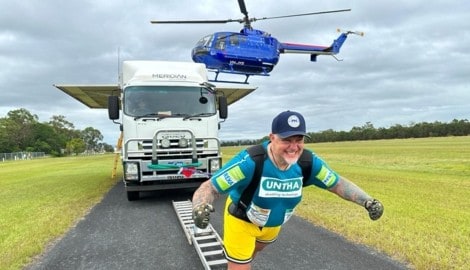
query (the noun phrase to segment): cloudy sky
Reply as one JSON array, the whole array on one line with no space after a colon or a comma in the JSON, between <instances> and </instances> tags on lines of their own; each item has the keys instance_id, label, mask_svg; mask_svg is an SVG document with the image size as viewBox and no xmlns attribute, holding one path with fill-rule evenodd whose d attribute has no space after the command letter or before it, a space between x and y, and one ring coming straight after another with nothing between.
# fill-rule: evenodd
<instances>
[{"instance_id":1,"label":"cloudy sky","mask_svg":"<svg viewBox=\"0 0 470 270\"><path fill-rule=\"evenodd\" d=\"M410 1L346 1L342 0L320 1L297 0L293 1L244 0L250 17L260 18L337 9L352 8L350 12L254 22L253 27L269 32L282 42L306 43L328 45L337 37L336 29L364 31L365 37L350 35L338 56L343 62L327 56L320 56L317 62L310 62L308 55L281 55L281 59L269 77L251 77L250 84L259 87L256 91L229 108L229 119L222 125L221 136L223 140L260 138L269 132L272 118L281 111L289 109L301 112L306 118L308 131L315 132L329 129L346 131L369 122L378 128L421 122L448 122L454 119L470 119L470 15L470 2L462 0ZM239 31L243 25L237 23L198 25L151 25L150 20L197 19L238 19L242 17L236 0L165 1L143 0L21 1L0 0L0 117L5 117L9 111L24 108L38 116L40 122L48 122L53 115L63 115L79 129L91 126L101 131L107 143L115 144L119 134L118 126L108 120L107 111L90 109L54 87L53 84L96 84L117 83L118 60L164 60L191 61L190 52L196 41L201 37L217 31Z\"/></svg>"}]
</instances>

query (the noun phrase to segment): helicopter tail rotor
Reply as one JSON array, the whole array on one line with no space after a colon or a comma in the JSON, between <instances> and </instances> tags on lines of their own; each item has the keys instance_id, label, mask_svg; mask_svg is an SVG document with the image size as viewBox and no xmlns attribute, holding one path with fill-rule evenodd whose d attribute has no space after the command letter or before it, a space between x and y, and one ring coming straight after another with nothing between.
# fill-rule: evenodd
<instances>
[{"instance_id":1,"label":"helicopter tail rotor","mask_svg":"<svg viewBox=\"0 0 470 270\"><path fill-rule=\"evenodd\" d=\"M365 34L364 32L360 31L344 31L344 32L340 29L338 27L337 32L342 32L347 35L352 34L358 35L360 36L364 36Z\"/></svg>"}]
</instances>

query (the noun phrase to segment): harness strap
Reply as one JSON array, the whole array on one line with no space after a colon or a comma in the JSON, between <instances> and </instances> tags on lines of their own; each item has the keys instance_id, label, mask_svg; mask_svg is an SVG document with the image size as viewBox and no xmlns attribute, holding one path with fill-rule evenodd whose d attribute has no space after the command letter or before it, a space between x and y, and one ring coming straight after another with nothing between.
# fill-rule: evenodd
<instances>
[{"instance_id":1,"label":"harness strap","mask_svg":"<svg viewBox=\"0 0 470 270\"><path fill-rule=\"evenodd\" d=\"M253 176L249 184L241 196L238 204L241 209L246 210L253 197L255 191L260 181L263 169L265 159L267 158L266 152L262 145L256 145L248 148L247 151L255 163L255 168Z\"/></svg>"},{"instance_id":2,"label":"harness strap","mask_svg":"<svg viewBox=\"0 0 470 270\"><path fill-rule=\"evenodd\" d=\"M255 163L255 168L252 179L246 188L243 192L238 203L237 207L231 207L231 211L233 215L238 217L244 220L248 220L246 216L246 210L251 202L255 192L259 184L262 174L265 159L267 158L267 153L262 145L255 145L246 149L248 153ZM297 162L301 168L303 177L303 186L305 186L312 173L312 166L313 160L311 151L304 149L302 153Z\"/></svg>"}]
</instances>

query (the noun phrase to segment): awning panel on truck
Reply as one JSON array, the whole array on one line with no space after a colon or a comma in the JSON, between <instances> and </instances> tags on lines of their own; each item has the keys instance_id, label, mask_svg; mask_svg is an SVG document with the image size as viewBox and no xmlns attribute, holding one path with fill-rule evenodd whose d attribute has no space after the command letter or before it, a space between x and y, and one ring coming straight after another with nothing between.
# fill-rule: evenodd
<instances>
[{"instance_id":1,"label":"awning panel on truck","mask_svg":"<svg viewBox=\"0 0 470 270\"><path fill-rule=\"evenodd\" d=\"M113 95L120 96L120 89L118 85L114 85L53 85L56 87L77 100L90 108L94 109L98 109L107 108L108 96Z\"/></svg>"},{"instance_id":2,"label":"awning panel on truck","mask_svg":"<svg viewBox=\"0 0 470 270\"><path fill-rule=\"evenodd\" d=\"M247 84L228 83L212 82L215 85L218 92L222 92L227 98L228 105L230 105L241 99L257 89L257 87L251 86Z\"/></svg>"},{"instance_id":3,"label":"awning panel on truck","mask_svg":"<svg viewBox=\"0 0 470 270\"><path fill-rule=\"evenodd\" d=\"M113 85L109 84L110 85L54 85L54 86L77 100L92 109L102 109L107 108L107 104L108 96L113 95L120 95L120 89L118 84ZM215 83L217 90L223 93L227 97L228 105L232 104L254 91L258 88L245 84L217 83Z\"/></svg>"}]
</instances>

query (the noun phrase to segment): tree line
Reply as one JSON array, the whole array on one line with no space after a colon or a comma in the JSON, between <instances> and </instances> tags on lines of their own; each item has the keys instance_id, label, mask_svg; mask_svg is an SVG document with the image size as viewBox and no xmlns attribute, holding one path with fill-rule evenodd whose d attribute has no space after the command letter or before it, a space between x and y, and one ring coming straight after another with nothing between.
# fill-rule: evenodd
<instances>
[{"instance_id":1,"label":"tree line","mask_svg":"<svg viewBox=\"0 0 470 270\"><path fill-rule=\"evenodd\" d=\"M8 112L6 117L0 118L0 153L23 152L43 152L48 155L59 156L89 152L114 152L114 147L103 142L103 137L100 131L89 126L83 130L79 130L62 115L52 116L49 122L39 122L37 115L31 114L27 109L19 109ZM448 123L436 121L432 123L425 122L406 125L397 124L388 128L376 128L370 121L360 127L354 127L349 131L335 131L331 129L318 132L308 132L310 138L305 138L306 143L367 140L434 137L453 136L470 136L470 123L467 119L459 120L455 119ZM259 139L253 139L222 141L222 146L253 145L269 139L267 136Z\"/></svg>"},{"instance_id":2,"label":"tree line","mask_svg":"<svg viewBox=\"0 0 470 270\"><path fill-rule=\"evenodd\" d=\"M412 123L408 125L403 125L397 124L388 128L375 128L371 122L368 122L360 127L354 127L349 131L335 131L331 129L318 132L308 132L310 138L305 138L305 143L331 142L340 141L374 140L387 139L421 138L428 137L462 136L466 136L470 135L470 123L467 119L459 120L455 119L448 123L436 121L432 123L425 122L419 123ZM244 140L226 141L222 142L222 146L250 145L257 144L268 139L267 135L261 139L249 140L251 139Z\"/></svg>"},{"instance_id":3,"label":"tree line","mask_svg":"<svg viewBox=\"0 0 470 270\"><path fill-rule=\"evenodd\" d=\"M82 153L86 152L90 153L103 152L103 151L110 152L114 151L114 147L103 142L103 136L100 131L92 127L88 127L83 130L75 129L74 124L66 120L65 116L59 115L52 116L49 122L39 122L38 116L29 112L28 110L23 108L15 110L9 111L6 116L0 119L0 153L23 152L43 152L48 155L59 156Z\"/></svg>"}]
</instances>

